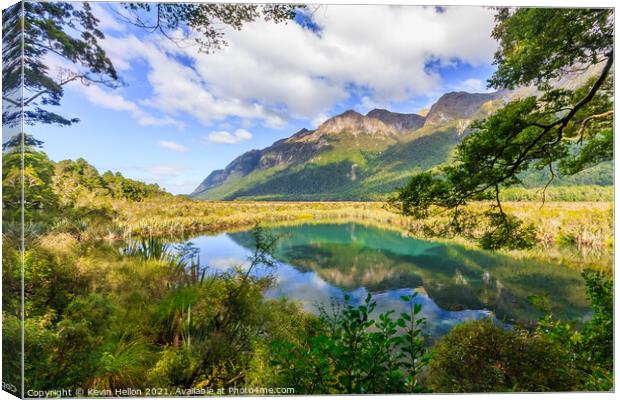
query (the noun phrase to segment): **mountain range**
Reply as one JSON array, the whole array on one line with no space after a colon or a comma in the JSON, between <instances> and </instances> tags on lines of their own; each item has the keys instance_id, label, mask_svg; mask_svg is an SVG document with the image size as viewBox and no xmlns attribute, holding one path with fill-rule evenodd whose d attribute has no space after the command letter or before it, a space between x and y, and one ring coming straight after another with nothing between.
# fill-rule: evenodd
<instances>
[{"instance_id":1,"label":"mountain range","mask_svg":"<svg viewBox=\"0 0 620 400\"><path fill-rule=\"evenodd\" d=\"M469 132L468 128L472 121L489 115L515 96L515 92L471 93L461 92L446 93L425 113L398 113L376 108L364 115L352 110L329 118L314 130L303 129L261 150L251 150L238 157L223 169L213 171L191 194L191 198L214 200L250 199L279 200L382 200L405 184L412 174L430 169L448 161L454 148ZM534 171L527 180L534 186L544 181ZM606 172L601 175L603 182L592 182L586 178L587 184L605 184L609 179ZM573 178L565 184L580 184Z\"/></svg>"}]
</instances>

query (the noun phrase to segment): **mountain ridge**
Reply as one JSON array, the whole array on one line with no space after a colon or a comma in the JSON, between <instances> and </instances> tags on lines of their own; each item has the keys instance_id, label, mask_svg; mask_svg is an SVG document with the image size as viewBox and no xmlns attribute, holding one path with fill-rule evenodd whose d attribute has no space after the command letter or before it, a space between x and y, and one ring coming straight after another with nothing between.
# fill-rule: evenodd
<instances>
[{"instance_id":1,"label":"mountain ridge","mask_svg":"<svg viewBox=\"0 0 620 400\"><path fill-rule=\"evenodd\" d=\"M211 172L189 196L196 198L218 198L231 199L247 193L249 189L243 185L233 185L231 181L240 181L251 175L273 175L278 171L282 172L288 169L295 168L303 170L310 166L321 166L333 169L338 165L346 182L338 178L344 184L358 181L361 177L359 171L371 158L375 158L385 152L392 154L388 149L400 143L409 143L406 137L430 125L439 130L446 123L470 117L485 102L494 98L493 94L474 94L463 92L449 92L440 97L425 117L415 113L400 113L382 109L373 109L364 115L351 109L330 117L313 130L304 128L288 137L278 140L266 148L250 150L236 158L224 168ZM237 192L218 195L215 189L227 184L231 186L239 186ZM265 192L263 182L260 192ZM312 171L304 171L304 176ZM455 132L459 130L457 125Z\"/></svg>"},{"instance_id":2,"label":"mountain ridge","mask_svg":"<svg viewBox=\"0 0 620 400\"><path fill-rule=\"evenodd\" d=\"M399 131L414 130L420 128L424 125L426 118L418 114L409 114L393 112L385 109L374 109L366 114L367 117L379 119L386 124L391 126L395 129Z\"/></svg>"},{"instance_id":3,"label":"mountain ridge","mask_svg":"<svg viewBox=\"0 0 620 400\"><path fill-rule=\"evenodd\" d=\"M283 200L372 200L383 199L405 184L412 174L436 167L448 161L453 150L468 133L472 121L489 115L515 96L512 92L474 93L460 91L443 94L429 109L425 116L415 113L398 113L383 109L373 109L364 115L354 110L347 110L326 120L313 130L305 128L275 142L266 148L250 150L236 158L223 169L212 171L189 196L198 199L221 200L244 199Z\"/></svg>"}]
</instances>

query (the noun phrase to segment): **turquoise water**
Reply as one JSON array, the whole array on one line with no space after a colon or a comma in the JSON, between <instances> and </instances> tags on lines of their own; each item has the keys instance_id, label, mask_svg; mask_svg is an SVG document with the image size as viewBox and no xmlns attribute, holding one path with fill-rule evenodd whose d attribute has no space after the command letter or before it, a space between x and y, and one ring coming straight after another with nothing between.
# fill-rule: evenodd
<instances>
[{"instance_id":1,"label":"turquoise water","mask_svg":"<svg viewBox=\"0 0 620 400\"><path fill-rule=\"evenodd\" d=\"M587 306L582 279L577 271L559 265L524 259L516 259L503 255L464 247L460 245L417 240L394 232L356 224L323 224L280 227L271 229L279 238L275 256L280 264L273 269L256 272L271 273L276 277L277 285L266 294L271 297L283 297L300 302L305 309L315 313L320 305L328 306L334 300L341 301L345 293L349 293L354 302L362 301L370 291L377 302L377 312L389 310L404 311L405 304L400 300L400 295L418 291L416 302L423 304L422 313L428 318L427 333L436 336L444 334L455 324L466 320L490 317L509 323L533 324L542 314L531 304L530 295L545 296L555 315L566 320L580 320L587 317ZM200 249L201 260L213 271L224 271L233 266L244 266L252 253L253 239L251 232L241 232L199 237L189 240Z\"/></svg>"}]
</instances>

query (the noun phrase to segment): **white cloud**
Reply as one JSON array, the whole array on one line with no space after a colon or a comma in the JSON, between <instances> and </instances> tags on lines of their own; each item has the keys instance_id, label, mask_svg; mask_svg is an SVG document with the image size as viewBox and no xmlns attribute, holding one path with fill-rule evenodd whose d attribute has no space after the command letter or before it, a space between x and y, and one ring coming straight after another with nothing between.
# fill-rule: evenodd
<instances>
[{"instance_id":1,"label":"white cloud","mask_svg":"<svg viewBox=\"0 0 620 400\"><path fill-rule=\"evenodd\" d=\"M103 108L119 111L129 112L139 124L144 126L171 125L177 126L180 130L186 126L181 122L177 121L169 116L158 117L154 117L133 101L125 99L117 89L105 89L101 86L93 83L87 84L83 84L79 79L71 82L67 85L70 89L74 90L84 95L91 103ZM45 56L44 63L49 69L52 77L65 77L67 74L84 73L80 67L57 55L49 53Z\"/></svg>"},{"instance_id":2,"label":"white cloud","mask_svg":"<svg viewBox=\"0 0 620 400\"><path fill-rule=\"evenodd\" d=\"M294 23L280 24L258 21L246 25L239 31L225 27L224 34L230 46L210 54L200 53L196 47L179 47L158 36L137 37L132 35L105 38L104 47L118 69L128 69L137 62L145 60L152 93L139 104L157 109L171 115L183 114L192 116L207 126L233 116L248 124L258 121L273 127L282 126L289 117L313 120L329 112L334 105L349 98L352 88L361 88L368 92L368 103L396 103L417 95L424 95L441 89L442 83L437 70L429 67L429 62L441 66L453 65L455 60L475 66L489 64L497 45L489 36L494 23L492 10L480 7L448 7L440 14L432 7L355 5L350 7L330 5L313 14L313 18L321 30L319 35Z\"/></svg>"},{"instance_id":3,"label":"white cloud","mask_svg":"<svg viewBox=\"0 0 620 400\"><path fill-rule=\"evenodd\" d=\"M311 120L311 127L309 128L313 129L317 128L324 122L328 119L329 119L329 116L325 113L321 113L317 115Z\"/></svg>"},{"instance_id":4,"label":"white cloud","mask_svg":"<svg viewBox=\"0 0 620 400\"><path fill-rule=\"evenodd\" d=\"M249 140L252 138L252 134L244 129L238 129L233 133L226 131L217 131L209 133L206 139L211 142L225 144L235 144Z\"/></svg>"},{"instance_id":5,"label":"white cloud","mask_svg":"<svg viewBox=\"0 0 620 400\"><path fill-rule=\"evenodd\" d=\"M487 85L485 81L479 79L471 78L472 79L467 79L454 86L453 90L458 91L464 91L472 93L487 93L493 91L493 89L487 87Z\"/></svg>"},{"instance_id":6,"label":"white cloud","mask_svg":"<svg viewBox=\"0 0 620 400\"><path fill-rule=\"evenodd\" d=\"M180 129L184 129L184 124L168 116L160 117L153 117L134 102L127 100L118 93L115 93L110 90L105 90L101 87L93 84L87 86L79 83L76 83L71 86L84 93L90 102L98 106L112 110L129 112L140 125L147 126L174 125Z\"/></svg>"},{"instance_id":7,"label":"white cloud","mask_svg":"<svg viewBox=\"0 0 620 400\"><path fill-rule=\"evenodd\" d=\"M105 42L106 50L115 65L120 70L129 69L134 59L142 59L147 61L150 67L147 78L152 90L152 96L141 101L142 105L153 107L167 113L176 114L182 113L191 115L207 125L211 124L215 120L222 120L229 116L234 116L244 119L251 120L261 118L272 125L282 124L283 118L256 102L245 102L233 97L225 98L219 98L213 95L206 87L207 83L194 69L178 61L169 51L162 46L173 45L160 38L158 42L143 41L134 36L128 36L123 38L107 38ZM187 54L195 56L206 56L196 54L197 49L193 46ZM182 49L174 48L178 52Z\"/></svg>"},{"instance_id":8,"label":"white cloud","mask_svg":"<svg viewBox=\"0 0 620 400\"><path fill-rule=\"evenodd\" d=\"M374 109L389 109L390 105L385 102L378 102L368 96L363 96L360 101L360 103L354 108L358 111L363 114L365 114Z\"/></svg>"},{"instance_id":9,"label":"white cloud","mask_svg":"<svg viewBox=\"0 0 620 400\"><path fill-rule=\"evenodd\" d=\"M157 142L160 147L165 149L183 153L188 151L188 148L182 145L172 141L167 141L161 140Z\"/></svg>"},{"instance_id":10,"label":"white cloud","mask_svg":"<svg viewBox=\"0 0 620 400\"><path fill-rule=\"evenodd\" d=\"M114 15L114 11L111 11L111 9L103 3L97 3L91 2L89 4L94 14L99 21L98 27L100 30L122 32L126 31L127 24L123 23Z\"/></svg>"}]
</instances>

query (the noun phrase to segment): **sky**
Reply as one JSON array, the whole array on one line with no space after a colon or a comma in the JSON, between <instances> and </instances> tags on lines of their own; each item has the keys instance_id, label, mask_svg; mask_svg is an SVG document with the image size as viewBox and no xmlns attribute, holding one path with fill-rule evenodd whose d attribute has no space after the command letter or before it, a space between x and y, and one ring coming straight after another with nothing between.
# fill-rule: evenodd
<instances>
[{"instance_id":1,"label":"sky","mask_svg":"<svg viewBox=\"0 0 620 400\"><path fill-rule=\"evenodd\" d=\"M246 25L240 30L224 29L227 47L207 54L194 45L178 45L160 35L136 28L118 18L118 4L93 3L93 11L105 36L101 43L125 84L115 89L76 82L67 87L60 106L52 108L61 115L80 118L80 122L69 127L33 126L29 131L45 142L44 149L53 160L84 158L102 172L107 170L118 171L131 178L158 184L174 194L190 194L211 171L223 168L236 157L249 150L263 148L303 128L314 129L327 118L350 109L365 113L374 108L385 108L395 112L414 113L431 105L444 93L452 91L485 92L487 80L494 71L492 61L497 45L489 36L493 26L493 11L480 7L451 7L330 5L321 7L286 23L258 21ZM47 62L51 70L69 65L50 56Z\"/></svg>"}]
</instances>

